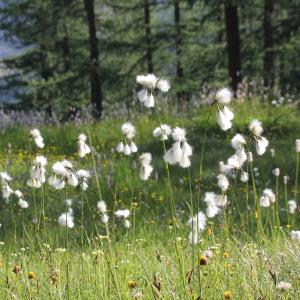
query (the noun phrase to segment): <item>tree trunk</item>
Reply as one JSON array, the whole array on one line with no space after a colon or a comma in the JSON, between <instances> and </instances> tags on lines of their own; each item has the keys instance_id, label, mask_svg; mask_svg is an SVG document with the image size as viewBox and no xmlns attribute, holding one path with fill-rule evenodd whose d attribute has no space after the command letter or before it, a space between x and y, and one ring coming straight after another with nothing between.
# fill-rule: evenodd
<instances>
[{"instance_id":1,"label":"tree trunk","mask_svg":"<svg viewBox=\"0 0 300 300\"><path fill-rule=\"evenodd\" d=\"M180 18L180 0L174 0L174 19L176 35L175 39L176 55L176 75L179 85L179 87L182 83L184 75L184 71L181 62L182 46L182 42ZM177 98L180 102L184 97L184 93L185 92L180 89L177 93Z\"/></svg>"},{"instance_id":2,"label":"tree trunk","mask_svg":"<svg viewBox=\"0 0 300 300\"><path fill-rule=\"evenodd\" d=\"M90 75L91 97L91 102L93 106L93 113L95 118L97 119L101 118L102 112L102 97L101 84L99 68L99 54L97 42L96 31L95 17L94 6L94 0L84 0L85 8L87 14L87 18L89 30L89 36L90 58Z\"/></svg>"},{"instance_id":3,"label":"tree trunk","mask_svg":"<svg viewBox=\"0 0 300 300\"><path fill-rule=\"evenodd\" d=\"M267 87L272 88L274 83L274 53L272 48L273 46L273 37L272 22L273 4L273 0L265 0L264 3L264 18L263 22L264 42L264 56L263 60L264 76L264 86Z\"/></svg>"},{"instance_id":4,"label":"tree trunk","mask_svg":"<svg viewBox=\"0 0 300 300\"><path fill-rule=\"evenodd\" d=\"M148 73L153 73L153 67L152 48L150 20L150 7L149 0L144 0L144 17L145 33L146 47L146 51L147 69Z\"/></svg>"},{"instance_id":5,"label":"tree trunk","mask_svg":"<svg viewBox=\"0 0 300 300\"><path fill-rule=\"evenodd\" d=\"M229 75L231 82L231 88L233 89L235 96L239 84L241 80L241 67L240 46L239 23L238 12L237 5L226 0L225 5L225 15L226 31L227 41L228 63L228 67Z\"/></svg>"}]
</instances>

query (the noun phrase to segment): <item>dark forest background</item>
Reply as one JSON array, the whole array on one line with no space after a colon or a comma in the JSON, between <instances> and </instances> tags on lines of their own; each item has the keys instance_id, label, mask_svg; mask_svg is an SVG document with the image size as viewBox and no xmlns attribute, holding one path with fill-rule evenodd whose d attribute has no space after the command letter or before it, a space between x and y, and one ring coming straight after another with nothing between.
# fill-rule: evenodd
<instances>
[{"instance_id":1,"label":"dark forest background","mask_svg":"<svg viewBox=\"0 0 300 300\"><path fill-rule=\"evenodd\" d=\"M45 110L49 116L56 110L67 119L70 109L78 109L92 103L94 118L100 118L103 111L103 104L130 103L135 96L135 76L140 73L152 73L169 79L172 83L171 96L173 101L187 101L205 86L215 88L228 84L236 93L241 84L252 84L260 88L271 101L275 95L298 95L300 90L300 0L294 0L167 0L4 0L0 6L0 28L2 32L2 43L6 42L13 43L15 50L13 54L4 56L0 63L0 95L6 109Z\"/></svg>"}]
</instances>

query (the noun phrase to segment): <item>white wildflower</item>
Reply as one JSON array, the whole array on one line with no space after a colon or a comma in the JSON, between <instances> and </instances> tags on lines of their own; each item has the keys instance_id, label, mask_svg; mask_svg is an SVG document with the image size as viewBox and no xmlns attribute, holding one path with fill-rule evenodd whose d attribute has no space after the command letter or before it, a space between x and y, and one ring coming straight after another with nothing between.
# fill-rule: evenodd
<instances>
[{"instance_id":1,"label":"white wildflower","mask_svg":"<svg viewBox=\"0 0 300 300\"><path fill-rule=\"evenodd\" d=\"M170 135L171 135L172 131L171 127L170 126L166 124L162 124L161 126L157 127L153 130L153 136L156 137L161 137L162 140L167 140Z\"/></svg>"},{"instance_id":2,"label":"white wildflower","mask_svg":"<svg viewBox=\"0 0 300 300\"><path fill-rule=\"evenodd\" d=\"M275 168L275 170L274 168L272 172L273 174L273 175L277 177L280 176L280 169L279 168Z\"/></svg>"},{"instance_id":3,"label":"white wildflower","mask_svg":"<svg viewBox=\"0 0 300 300\"><path fill-rule=\"evenodd\" d=\"M260 201L260 206L265 207L269 207L273 204L271 203L275 203L276 199L275 195L271 189L265 189L262 194L259 201Z\"/></svg>"},{"instance_id":4,"label":"white wildflower","mask_svg":"<svg viewBox=\"0 0 300 300\"><path fill-rule=\"evenodd\" d=\"M288 209L290 214L294 214L295 213L297 208L297 204L295 200L289 200L288 203Z\"/></svg>"},{"instance_id":5,"label":"white wildflower","mask_svg":"<svg viewBox=\"0 0 300 300\"><path fill-rule=\"evenodd\" d=\"M232 99L232 92L227 88L222 88L217 91L215 98L216 99L218 103L225 105L230 103Z\"/></svg>"},{"instance_id":6,"label":"white wildflower","mask_svg":"<svg viewBox=\"0 0 300 300\"><path fill-rule=\"evenodd\" d=\"M297 153L300 153L300 139L296 139L295 144L295 149Z\"/></svg>"},{"instance_id":7,"label":"white wildflower","mask_svg":"<svg viewBox=\"0 0 300 300\"><path fill-rule=\"evenodd\" d=\"M253 119L255 120L252 120L249 126L249 129L254 136L259 137L260 137L263 132L263 129L262 124L259 120Z\"/></svg>"},{"instance_id":8,"label":"white wildflower","mask_svg":"<svg viewBox=\"0 0 300 300\"><path fill-rule=\"evenodd\" d=\"M90 172L86 170L78 170L77 172L76 170L76 175L78 182L78 183L81 187L84 192L88 187L88 183L87 182L88 180L91 176Z\"/></svg>"},{"instance_id":9,"label":"white wildflower","mask_svg":"<svg viewBox=\"0 0 300 300\"><path fill-rule=\"evenodd\" d=\"M242 171L241 175L240 180L245 183L249 181L249 174L246 172Z\"/></svg>"},{"instance_id":10,"label":"white wildflower","mask_svg":"<svg viewBox=\"0 0 300 300\"><path fill-rule=\"evenodd\" d=\"M30 132L30 136L31 136L35 143L38 148L44 148L44 143L43 138L39 130L37 129L32 129Z\"/></svg>"},{"instance_id":11,"label":"white wildflower","mask_svg":"<svg viewBox=\"0 0 300 300\"><path fill-rule=\"evenodd\" d=\"M194 229L197 228L199 232L200 231L203 231L205 229L206 225L206 219L207 221L205 214L202 212L198 212L197 214L189 219L187 223L190 227Z\"/></svg>"},{"instance_id":12,"label":"white wildflower","mask_svg":"<svg viewBox=\"0 0 300 300\"><path fill-rule=\"evenodd\" d=\"M277 289L283 291L291 289L292 285L290 283L282 281L280 281L276 286Z\"/></svg>"},{"instance_id":13,"label":"white wildflower","mask_svg":"<svg viewBox=\"0 0 300 300\"><path fill-rule=\"evenodd\" d=\"M269 142L266 138L262 137L259 137L256 141L256 150L258 155L263 155L266 151L267 148L269 144Z\"/></svg>"},{"instance_id":14,"label":"white wildflower","mask_svg":"<svg viewBox=\"0 0 300 300\"><path fill-rule=\"evenodd\" d=\"M115 211L115 213L116 217L121 218L125 218L125 219L129 217L130 215L130 211L127 209L123 209L125 210L119 210Z\"/></svg>"},{"instance_id":15,"label":"white wildflower","mask_svg":"<svg viewBox=\"0 0 300 300\"><path fill-rule=\"evenodd\" d=\"M299 241L300 243L300 231L292 230L290 233L291 239L294 240Z\"/></svg>"},{"instance_id":16,"label":"white wildflower","mask_svg":"<svg viewBox=\"0 0 300 300\"><path fill-rule=\"evenodd\" d=\"M74 221L73 211L70 207L68 211L68 212L63 213L59 216L58 220L58 224L61 226L65 227L72 228L75 226Z\"/></svg>"},{"instance_id":17,"label":"white wildflower","mask_svg":"<svg viewBox=\"0 0 300 300\"><path fill-rule=\"evenodd\" d=\"M223 131L226 131L232 127L232 123L231 120L228 119L225 115L223 111L218 111L217 114L217 120L218 124Z\"/></svg>"},{"instance_id":18,"label":"white wildflower","mask_svg":"<svg viewBox=\"0 0 300 300\"><path fill-rule=\"evenodd\" d=\"M85 156L90 153L91 153L91 149L86 143L87 140L87 136L83 133L81 133L78 138L77 143L78 153L79 157L83 158Z\"/></svg>"},{"instance_id":19,"label":"white wildflower","mask_svg":"<svg viewBox=\"0 0 300 300\"><path fill-rule=\"evenodd\" d=\"M242 146L246 144L246 141L244 137L240 134L237 134L232 138L231 143L232 147L236 150L240 149Z\"/></svg>"},{"instance_id":20,"label":"white wildflower","mask_svg":"<svg viewBox=\"0 0 300 300\"><path fill-rule=\"evenodd\" d=\"M229 186L229 182L227 178L224 174L219 174L217 177L218 181L218 185L222 192L226 192Z\"/></svg>"}]
</instances>

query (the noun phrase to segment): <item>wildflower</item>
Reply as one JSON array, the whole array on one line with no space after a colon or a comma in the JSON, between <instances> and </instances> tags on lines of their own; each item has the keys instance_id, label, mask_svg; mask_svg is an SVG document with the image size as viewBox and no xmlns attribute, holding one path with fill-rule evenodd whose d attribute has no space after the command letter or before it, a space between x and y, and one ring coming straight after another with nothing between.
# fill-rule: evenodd
<instances>
[{"instance_id":1,"label":"wildflower","mask_svg":"<svg viewBox=\"0 0 300 300\"><path fill-rule=\"evenodd\" d=\"M13 194L13 190L10 188L9 183L12 179L8 174L7 172L0 172L1 188L2 193L2 197L5 201L7 204L9 201L10 195Z\"/></svg>"},{"instance_id":2,"label":"wildflower","mask_svg":"<svg viewBox=\"0 0 300 300\"><path fill-rule=\"evenodd\" d=\"M275 168L272 172L274 176L278 177L279 175L280 177L280 169L279 168Z\"/></svg>"},{"instance_id":3,"label":"wildflower","mask_svg":"<svg viewBox=\"0 0 300 300\"><path fill-rule=\"evenodd\" d=\"M44 148L44 144L43 137L41 135L40 131L37 129L33 129L30 131L30 135L32 139L33 139L35 143L38 148Z\"/></svg>"},{"instance_id":4,"label":"wildflower","mask_svg":"<svg viewBox=\"0 0 300 300\"><path fill-rule=\"evenodd\" d=\"M71 207L73 202L74 201L70 198L69 198L64 201L67 207Z\"/></svg>"},{"instance_id":5,"label":"wildflower","mask_svg":"<svg viewBox=\"0 0 300 300\"><path fill-rule=\"evenodd\" d=\"M232 299L232 292L230 291L225 291L224 294L224 298L227 299Z\"/></svg>"},{"instance_id":6,"label":"wildflower","mask_svg":"<svg viewBox=\"0 0 300 300\"><path fill-rule=\"evenodd\" d=\"M295 144L295 149L297 153L300 153L300 139L296 139Z\"/></svg>"},{"instance_id":7,"label":"wildflower","mask_svg":"<svg viewBox=\"0 0 300 300\"><path fill-rule=\"evenodd\" d=\"M252 120L249 126L249 129L251 133L255 136L260 137L263 132L263 129L262 124L259 120L253 119L255 120Z\"/></svg>"},{"instance_id":8,"label":"wildflower","mask_svg":"<svg viewBox=\"0 0 300 300\"><path fill-rule=\"evenodd\" d=\"M288 185L287 184L289 180L289 176L283 176L283 181L284 185Z\"/></svg>"},{"instance_id":9,"label":"wildflower","mask_svg":"<svg viewBox=\"0 0 300 300\"><path fill-rule=\"evenodd\" d=\"M134 280L129 280L128 283L129 288L132 288L130 289L135 288L137 287L137 282Z\"/></svg>"},{"instance_id":10,"label":"wildflower","mask_svg":"<svg viewBox=\"0 0 300 300\"><path fill-rule=\"evenodd\" d=\"M260 206L264 207L268 207L271 206L272 203L275 203L276 199L275 195L271 189L265 189L263 192L262 197L261 195L259 202L260 200Z\"/></svg>"},{"instance_id":11,"label":"wildflower","mask_svg":"<svg viewBox=\"0 0 300 300\"><path fill-rule=\"evenodd\" d=\"M250 150L247 154L247 157L249 162L253 162L253 154Z\"/></svg>"},{"instance_id":12,"label":"wildflower","mask_svg":"<svg viewBox=\"0 0 300 300\"><path fill-rule=\"evenodd\" d=\"M130 215L130 211L127 209L123 209L125 210L119 210L115 211L115 213L116 217L121 218L121 217L126 218L128 218Z\"/></svg>"},{"instance_id":13,"label":"wildflower","mask_svg":"<svg viewBox=\"0 0 300 300\"><path fill-rule=\"evenodd\" d=\"M217 91L215 98L216 99L218 103L225 105L230 103L232 99L232 92L227 88L222 88Z\"/></svg>"},{"instance_id":14,"label":"wildflower","mask_svg":"<svg viewBox=\"0 0 300 300\"><path fill-rule=\"evenodd\" d=\"M161 92L165 93L169 91L170 89L170 85L169 81L164 79L160 79L157 84L157 87Z\"/></svg>"},{"instance_id":15,"label":"wildflower","mask_svg":"<svg viewBox=\"0 0 300 300\"><path fill-rule=\"evenodd\" d=\"M131 224L129 220L125 219L123 225L124 223L124 227L128 229L130 228Z\"/></svg>"},{"instance_id":16,"label":"wildflower","mask_svg":"<svg viewBox=\"0 0 300 300\"><path fill-rule=\"evenodd\" d=\"M145 88L138 92L138 99L148 108L155 107L154 90L157 89L164 93L168 92L170 88L170 85L168 81L164 79L159 79L153 74L149 74L147 75L138 75L136 78L137 83L138 83L145 87Z\"/></svg>"},{"instance_id":17,"label":"wildflower","mask_svg":"<svg viewBox=\"0 0 300 300\"><path fill-rule=\"evenodd\" d=\"M191 165L190 158L192 155L192 147L187 143L186 138L186 134L185 129L179 127L175 127L173 130L172 135L173 140L175 141L171 148L166 152L164 156L164 160L168 163L172 165L178 163L182 168L186 168L190 166Z\"/></svg>"},{"instance_id":18,"label":"wildflower","mask_svg":"<svg viewBox=\"0 0 300 300\"><path fill-rule=\"evenodd\" d=\"M105 224L107 224L109 220L109 216L107 214L107 207L105 201L102 200L98 202L97 205L98 210L101 215L101 222Z\"/></svg>"},{"instance_id":19,"label":"wildflower","mask_svg":"<svg viewBox=\"0 0 300 300\"><path fill-rule=\"evenodd\" d=\"M117 152L120 153L124 152L124 146L123 142L121 142L117 144L116 149Z\"/></svg>"},{"instance_id":20,"label":"wildflower","mask_svg":"<svg viewBox=\"0 0 300 300\"><path fill-rule=\"evenodd\" d=\"M87 181L91 176L91 175L89 171L83 170L79 170L75 172L77 177L78 183L84 192L88 187Z\"/></svg>"},{"instance_id":21,"label":"wildflower","mask_svg":"<svg viewBox=\"0 0 300 300\"><path fill-rule=\"evenodd\" d=\"M106 203L102 200L98 202L97 205L98 211L101 213L105 213L107 212L107 208Z\"/></svg>"},{"instance_id":22,"label":"wildflower","mask_svg":"<svg viewBox=\"0 0 300 300\"><path fill-rule=\"evenodd\" d=\"M222 192L226 192L229 186L229 182L227 178L224 174L219 174L217 177L218 181L218 185Z\"/></svg>"},{"instance_id":23,"label":"wildflower","mask_svg":"<svg viewBox=\"0 0 300 300\"><path fill-rule=\"evenodd\" d=\"M125 228L129 228L130 226L130 221L128 219L130 215L130 211L127 209L123 209L125 210L119 210L115 211L115 214L117 218L122 218L123 220L123 224Z\"/></svg>"},{"instance_id":24,"label":"wildflower","mask_svg":"<svg viewBox=\"0 0 300 300\"><path fill-rule=\"evenodd\" d=\"M289 200L288 203L288 209L290 214L294 214L297 208L297 204L295 200Z\"/></svg>"},{"instance_id":25,"label":"wildflower","mask_svg":"<svg viewBox=\"0 0 300 300\"><path fill-rule=\"evenodd\" d=\"M290 233L291 239L293 240L300 241L300 231L292 230Z\"/></svg>"},{"instance_id":26,"label":"wildflower","mask_svg":"<svg viewBox=\"0 0 300 300\"><path fill-rule=\"evenodd\" d=\"M109 220L109 216L108 215L104 213L104 215L103 213L101 217L101 221L103 224L107 224Z\"/></svg>"},{"instance_id":27,"label":"wildflower","mask_svg":"<svg viewBox=\"0 0 300 300\"><path fill-rule=\"evenodd\" d=\"M136 131L135 127L129 122L125 122L121 127L122 134L123 133L125 136L125 145L123 142L119 142L116 147L116 151L119 153L124 153L124 155L128 156L132 153L136 153L138 150L137 146L136 145L133 141L132 139L135 137ZM129 145L128 143L129 141Z\"/></svg>"},{"instance_id":28,"label":"wildflower","mask_svg":"<svg viewBox=\"0 0 300 300\"><path fill-rule=\"evenodd\" d=\"M290 283L282 281L280 281L276 286L277 289L282 291L289 290L292 286Z\"/></svg>"},{"instance_id":29,"label":"wildflower","mask_svg":"<svg viewBox=\"0 0 300 300\"><path fill-rule=\"evenodd\" d=\"M191 228L196 228L200 231L203 231L205 229L206 225L206 217L204 213L202 212L198 212L195 216L189 219L187 223Z\"/></svg>"},{"instance_id":30,"label":"wildflower","mask_svg":"<svg viewBox=\"0 0 300 300\"><path fill-rule=\"evenodd\" d=\"M28 275L28 277L30 280L35 278L35 273L33 272L29 272Z\"/></svg>"},{"instance_id":31,"label":"wildflower","mask_svg":"<svg viewBox=\"0 0 300 300\"><path fill-rule=\"evenodd\" d=\"M229 252L228 251L224 251L223 255L225 258L229 258L230 256Z\"/></svg>"},{"instance_id":32,"label":"wildflower","mask_svg":"<svg viewBox=\"0 0 300 300\"><path fill-rule=\"evenodd\" d=\"M170 126L166 124L162 124L161 126L157 127L153 130L153 136L156 137L161 137L161 138L163 141L169 139L167 138L171 135L172 131L171 127Z\"/></svg>"},{"instance_id":33,"label":"wildflower","mask_svg":"<svg viewBox=\"0 0 300 300\"><path fill-rule=\"evenodd\" d=\"M242 147L246 144L246 141L244 137L240 134L237 134L232 138L231 143L232 147L236 150L240 149Z\"/></svg>"},{"instance_id":34,"label":"wildflower","mask_svg":"<svg viewBox=\"0 0 300 300\"><path fill-rule=\"evenodd\" d=\"M223 131L226 131L232 127L232 123L230 118L227 117L224 111L225 110L219 110L217 113L217 122L220 127ZM228 116L228 111L227 114Z\"/></svg>"},{"instance_id":35,"label":"wildflower","mask_svg":"<svg viewBox=\"0 0 300 300\"><path fill-rule=\"evenodd\" d=\"M216 215L217 215L219 211L219 207L217 205L218 199L218 195L212 192L206 192L205 195L204 202L206 202L207 206L206 210L206 214L208 218L212 218Z\"/></svg>"},{"instance_id":36,"label":"wildflower","mask_svg":"<svg viewBox=\"0 0 300 300\"><path fill-rule=\"evenodd\" d=\"M246 172L242 171L240 179L243 183L244 181L244 183L249 181L249 174Z\"/></svg>"},{"instance_id":37,"label":"wildflower","mask_svg":"<svg viewBox=\"0 0 300 300\"><path fill-rule=\"evenodd\" d=\"M48 182L48 183L56 189L62 189L64 188L66 184L73 186L77 186L79 182L76 176L72 166L71 162L67 161L68 160L65 160L54 163L52 167L53 175L49 177Z\"/></svg>"},{"instance_id":38,"label":"wildflower","mask_svg":"<svg viewBox=\"0 0 300 300\"><path fill-rule=\"evenodd\" d=\"M151 164L152 157L150 153L143 153L140 157L141 166L140 173L140 179L143 180L147 180L150 176L153 170L153 167L149 164Z\"/></svg>"},{"instance_id":39,"label":"wildflower","mask_svg":"<svg viewBox=\"0 0 300 300\"><path fill-rule=\"evenodd\" d=\"M270 149L270 151L271 157L275 157L275 149L271 148L273 149Z\"/></svg>"},{"instance_id":40,"label":"wildflower","mask_svg":"<svg viewBox=\"0 0 300 300\"><path fill-rule=\"evenodd\" d=\"M218 207L224 207L226 206L228 202L227 195L225 194L223 195L218 195L217 198L217 203L216 203Z\"/></svg>"},{"instance_id":41,"label":"wildflower","mask_svg":"<svg viewBox=\"0 0 300 300\"><path fill-rule=\"evenodd\" d=\"M14 193L18 198L18 205L23 209L28 208L29 205L27 201L24 200L24 195L18 190L17 189Z\"/></svg>"},{"instance_id":42,"label":"wildflower","mask_svg":"<svg viewBox=\"0 0 300 300\"><path fill-rule=\"evenodd\" d=\"M205 255L201 255L199 259L199 264L203 266L204 265L206 265L208 261L207 257Z\"/></svg>"},{"instance_id":43,"label":"wildflower","mask_svg":"<svg viewBox=\"0 0 300 300\"><path fill-rule=\"evenodd\" d=\"M30 179L27 181L27 185L34 188L39 188L43 185L42 184L46 182L46 171L45 167L47 164L47 158L46 158L43 156L37 156L33 162L33 165L31 169Z\"/></svg>"},{"instance_id":44,"label":"wildflower","mask_svg":"<svg viewBox=\"0 0 300 300\"><path fill-rule=\"evenodd\" d=\"M126 138L130 140L135 137L136 131L135 127L129 122L124 123L121 127L122 132L126 137Z\"/></svg>"},{"instance_id":45,"label":"wildflower","mask_svg":"<svg viewBox=\"0 0 300 300\"><path fill-rule=\"evenodd\" d=\"M234 155L233 155L228 159L227 163L231 168L236 169L240 169L247 160L247 155L244 149L245 148L239 148Z\"/></svg>"},{"instance_id":46,"label":"wildflower","mask_svg":"<svg viewBox=\"0 0 300 300\"><path fill-rule=\"evenodd\" d=\"M256 150L258 155L263 155L266 151L267 146L268 148L269 142L266 138L262 137L259 137L256 141Z\"/></svg>"},{"instance_id":47,"label":"wildflower","mask_svg":"<svg viewBox=\"0 0 300 300\"><path fill-rule=\"evenodd\" d=\"M87 136L83 133L81 133L78 137L77 142L78 155L82 158L88 154L91 153L91 148L86 144L87 138Z\"/></svg>"},{"instance_id":48,"label":"wildflower","mask_svg":"<svg viewBox=\"0 0 300 300\"><path fill-rule=\"evenodd\" d=\"M228 164L224 164L223 160L222 162L221 160L219 163L219 172L222 173L223 173L227 174L231 172L233 168L232 166Z\"/></svg>"},{"instance_id":49,"label":"wildflower","mask_svg":"<svg viewBox=\"0 0 300 300\"><path fill-rule=\"evenodd\" d=\"M74 221L73 211L70 207L67 212L61 214L58 219L58 224L65 227L72 228L75 226Z\"/></svg>"}]
</instances>

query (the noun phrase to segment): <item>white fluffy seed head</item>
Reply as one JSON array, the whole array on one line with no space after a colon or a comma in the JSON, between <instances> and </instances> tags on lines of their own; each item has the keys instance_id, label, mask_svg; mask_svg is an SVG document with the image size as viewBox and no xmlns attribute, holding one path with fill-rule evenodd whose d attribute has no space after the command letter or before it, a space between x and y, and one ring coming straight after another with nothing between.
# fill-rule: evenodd
<instances>
[{"instance_id":1,"label":"white fluffy seed head","mask_svg":"<svg viewBox=\"0 0 300 300\"><path fill-rule=\"evenodd\" d=\"M174 141L185 141L186 137L186 132L184 128L176 127L173 130L172 135L172 139L173 137Z\"/></svg>"},{"instance_id":2,"label":"white fluffy seed head","mask_svg":"<svg viewBox=\"0 0 300 300\"><path fill-rule=\"evenodd\" d=\"M105 201L102 200L97 203L97 208L99 212L103 214L107 212L107 207Z\"/></svg>"},{"instance_id":3,"label":"white fluffy seed head","mask_svg":"<svg viewBox=\"0 0 300 300\"><path fill-rule=\"evenodd\" d=\"M254 121L253 119L249 125L249 129L253 135L260 137L263 132L263 130L262 123L258 120L254 119Z\"/></svg>"},{"instance_id":4,"label":"white fluffy seed head","mask_svg":"<svg viewBox=\"0 0 300 300\"><path fill-rule=\"evenodd\" d=\"M147 88L151 89L155 89L157 84L157 77L153 74L148 74L146 75L139 75L136 77L136 81L137 83L142 85L146 87Z\"/></svg>"},{"instance_id":5,"label":"white fluffy seed head","mask_svg":"<svg viewBox=\"0 0 300 300\"><path fill-rule=\"evenodd\" d=\"M295 200L289 200L288 203L288 209L290 214L294 214L297 208L297 204Z\"/></svg>"},{"instance_id":6,"label":"white fluffy seed head","mask_svg":"<svg viewBox=\"0 0 300 300\"><path fill-rule=\"evenodd\" d=\"M129 122L124 123L121 127L121 129L123 133L128 139L132 139L135 135L136 134L136 130L134 126Z\"/></svg>"},{"instance_id":7,"label":"white fluffy seed head","mask_svg":"<svg viewBox=\"0 0 300 300\"><path fill-rule=\"evenodd\" d=\"M217 91L215 98L217 101L219 103L224 105L225 104L229 104L231 102L232 98L232 92L227 88L222 88Z\"/></svg>"},{"instance_id":8,"label":"white fluffy seed head","mask_svg":"<svg viewBox=\"0 0 300 300\"><path fill-rule=\"evenodd\" d=\"M236 150L237 150L242 147L242 146L246 144L246 140L245 139L241 134L237 134L232 138L231 143L232 147Z\"/></svg>"},{"instance_id":9,"label":"white fluffy seed head","mask_svg":"<svg viewBox=\"0 0 300 300\"><path fill-rule=\"evenodd\" d=\"M157 88L162 92L164 93L168 92L170 88L170 84L168 80L162 79L160 79L157 84Z\"/></svg>"},{"instance_id":10,"label":"white fluffy seed head","mask_svg":"<svg viewBox=\"0 0 300 300\"><path fill-rule=\"evenodd\" d=\"M87 140L87 138L86 134L82 133L78 136L78 140L80 140L84 142L88 141Z\"/></svg>"},{"instance_id":11,"label":"white fluffy seed head","mask_svg":"<svg viewBox=\"0 0 300 300\"><path fill-rule=\"evenodd\" d=\"M259 137L256 142L256 151L258 155L263 155L266 151L267 148L269 144L269 142L266 138L262 137Z\"/></svg>"},{"instance_id":12,"label":"white fluffy seed head","mask_svg":"<svg viewBox=\"0 0 300 300\"><path fill-rule=\"evenodd\" d=\"M279 168L275 168L275 170L274 168L272 172L274 176L279 177L280 175L280 169Z\"/></svg>"},{"instance_id":13,"label":"white fluffy seed head","mask_svg":"<svg viewBox=\"0 0 300 300\"><path fill-rule=\"evenodd\" d=\"M220 127L223 131L226 131L232 127L232 123L225 115L223 111L218 111L217 114L217 122Z\"/></svg>"},{"instance_id":14,"label":"white fluffy seed head","mask_svg":"<svg viewBox=\"0 0 300 300\"><path fill-rule=\"evenodd\" d=\"M295 144L295 149L297 153L300 153L300 139L296 139Z\"/></svg>"}]
</instances>

